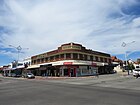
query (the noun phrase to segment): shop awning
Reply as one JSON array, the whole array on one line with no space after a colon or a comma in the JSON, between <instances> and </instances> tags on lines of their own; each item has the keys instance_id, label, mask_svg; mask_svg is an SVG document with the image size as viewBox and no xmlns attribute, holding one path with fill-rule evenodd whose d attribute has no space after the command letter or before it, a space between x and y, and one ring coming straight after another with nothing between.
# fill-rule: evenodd
<instances>
[{"instance_id":1,"label":"shop awning","mask_svg":"<svg viewBox=\"0 0 140 105\"><path fill-rule=\"evenodd\" d=\"M44 65L40 65L40 70L45 70L53 66L51 65L53 64L42 64Z\"/></svg>"},{"instance_id":2,"label":"shop awning","mask_svg":"<svg viewBox=\"0 0 140 105\"><path fill-rule=\"evenodd\" d=\"M3 71L14 70L16 70L16 68L5 68L7 69L3 69Z\"/></svg>"},{"instance_id":3,"label":"shop awning","mask_svg":"<svg viewBox=\"0 0 140 105\"><path fill-rule=\"evenodd\" d=\"M11 68L11 70L16 70L18 68Z\"/></svg>"},{"instance_id":4,"label":"shop awning","mask_svg":"<svg viewBox=\"0 0 140 105\"><path fill-rule=\"evenodd\" d=\"M3 71L12 70L12 68L6 68L4 69L3 70Z\"/></svg>"},{"instance_id":5,"label":"shop awning","mask_svg":"<svg viewBox=\"0 0 140 105\"><path fill-rule=\"evenodd\" d=\"M21 69L26 67L25 66L17 66L17 69Z\"/></svg>"},{"instance_id":6,"label":"shop awning","mask_svg":"<svg viewBox=\"0 0 140 105\"><path fill-rule=\"evenodd\" d=\"M31 69L38 68L41 66L39 65L31 65L30 67L29 65L27 69Z\"/></svg>"},{"instance_id":7,"label":"shop awning","mask_svg":"<svg viewBox=\"0 0 140 105\"><path fill-rule=\"evenodd\" d=\"M118 62L112 62L112 64L116 65L120 65L119 64Z\"/></svg>"},{"instance_id":8,"label":"shop awning","mask_svg":"<svg viewBox=\"0 0 140 105\"><path fill-rule=\"evenodd\" d=\"M103 66L108 65L108 63L103 63L102 62Z\"/></svg>"},{"instance_id":9,"label":"shop awning","mask_svg":"<svg viewBox=\"0 0 140 105\"><path fill-rule=\"evenodd\" d=\"M45 64L41 64L40 67L44 66L49 67L51 67L53 65L49 63L50 64L46 63L43 63Z\"/></svg>"}]
</instances>

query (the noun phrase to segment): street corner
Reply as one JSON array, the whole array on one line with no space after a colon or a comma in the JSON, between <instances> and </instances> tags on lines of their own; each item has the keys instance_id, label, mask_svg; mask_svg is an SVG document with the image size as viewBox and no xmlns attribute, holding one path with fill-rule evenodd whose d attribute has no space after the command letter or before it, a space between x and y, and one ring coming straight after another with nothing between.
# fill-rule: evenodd
<instances>
[{"instance_id":1,"label":"street corner","mask_svg":"<svg viewBox=\"0 0 140 105\"><path fill-rule=\"evenodd\" d=\"M66 80L71 79L82 79L91 78L95 78L95 76L91 76L79 77L66 77L68 76L64 77L50 77L52 76L45 77L39 76L35 76L35 80L61 80L68 79Z\"/></svg>"},{"instance_id":2,"label":"street corner","mask_svg":"<svg viewBox=\"0 0 140 105\"><path fill-rule=\"evenodd\" d=\"M46 80L47 77L35 76L34 80Z\"/></svg>"},{"instance_id":3,"label":"street corner","mask_svg":"<svg viewBox=\"0 0 140 105\"><path fill-rule=\"evenodd\" d=\"M132 73L127 74L129 73L127 72L122 72L118 74L124 77L132 76Z\"/></svg>"}]
</instances>

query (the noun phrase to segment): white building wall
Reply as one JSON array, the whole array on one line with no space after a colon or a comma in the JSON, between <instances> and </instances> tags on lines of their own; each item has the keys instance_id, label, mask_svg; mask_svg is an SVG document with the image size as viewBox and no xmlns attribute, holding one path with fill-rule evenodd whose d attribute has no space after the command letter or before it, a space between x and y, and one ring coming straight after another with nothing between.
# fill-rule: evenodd
<instances>
[{"instance_id":1,"label":"white building wall","mask_svg":"<svg viewBox=\"0 0 140 105\"><path fill-rule=\"evenodd\" d=\"M140 68L140 64L134 64L135 69Z\"/></svg>"}]
</instances>

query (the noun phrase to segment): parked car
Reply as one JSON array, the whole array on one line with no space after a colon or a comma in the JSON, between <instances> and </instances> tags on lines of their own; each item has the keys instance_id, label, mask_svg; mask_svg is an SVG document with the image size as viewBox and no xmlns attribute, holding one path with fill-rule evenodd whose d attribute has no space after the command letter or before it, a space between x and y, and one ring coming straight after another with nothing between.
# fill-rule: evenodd
<instances>
[{"instance_id":1,"label":"parked car","mask_svg":"<svg viewBox=\"0 0 140 105\"><path fill-rule=\"evenodd\" d=\"M133 76L136 77L138 76L139 78L140 74L140 69L134 69L133 72Z\"/></svg>"},{"instance_id":2,"label":"parked car","mask_svg":"<svg viewBox=\"0 0 140 105\"><path fill-rule=\"evenodd\" d=\"M24 76L22 77L30 79L32 78L35 78L34 74L31 73L27 73L22 75Z\"/></svg>"},{"instance_id":3,"label":"parked car","mask_svg":"<svg viewBox=\"0 0 140 105\"><path fill-rule=\"evenodd\" d=\"M21 77L21 75L20 74L12 73L8 76L15 77Z\"/></svg>"}]
</instances>

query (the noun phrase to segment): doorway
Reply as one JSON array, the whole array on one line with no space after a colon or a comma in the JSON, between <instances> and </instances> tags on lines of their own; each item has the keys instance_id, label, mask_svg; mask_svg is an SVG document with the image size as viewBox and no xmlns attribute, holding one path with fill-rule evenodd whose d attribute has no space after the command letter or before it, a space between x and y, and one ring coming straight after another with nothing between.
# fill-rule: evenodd
<instances>
[{"instance_id":1,"label":"doorway","mask_svg":"<svg viewBox=\"0 0 140 105\"><path fill-rule=\"evenodd\" d=\"M74 68L70 68L70 77L74 77L75 76L75 72Z\"/></svg>"},{"instance_id":2,"label":"doorway","mask_svg":"<svg viewBox=\"0 0 140 105\"><path fill-rule=\"evenodd\" d=\"M64 76L69 76L68 69L65 68L64 71Z\"/></svg>"}]
</instances>

